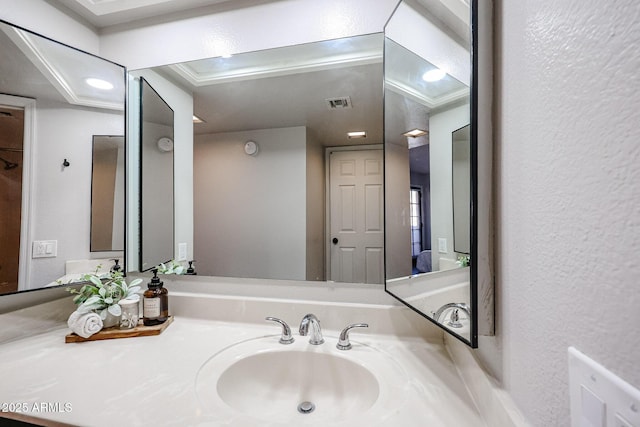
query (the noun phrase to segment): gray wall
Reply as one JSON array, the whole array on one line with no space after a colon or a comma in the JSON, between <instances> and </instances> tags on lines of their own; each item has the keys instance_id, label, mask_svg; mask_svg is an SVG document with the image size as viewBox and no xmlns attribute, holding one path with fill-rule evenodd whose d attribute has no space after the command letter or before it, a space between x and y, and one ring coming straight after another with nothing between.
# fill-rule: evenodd
<instances>
[{"instance_id":1,"label":"gray wall","mask_svg":"<svg viewBox=\"0 0 640 427\"><path fill-rule=\"evenodd\" d=\"M199 274L206 275L306 280L306 189L306 127L296 127L216 134L196 135L194 147L194 245ZM253 157L244 153L244 143L253 139L259 146L259 153Z\"/></svg>"}]
</instances>

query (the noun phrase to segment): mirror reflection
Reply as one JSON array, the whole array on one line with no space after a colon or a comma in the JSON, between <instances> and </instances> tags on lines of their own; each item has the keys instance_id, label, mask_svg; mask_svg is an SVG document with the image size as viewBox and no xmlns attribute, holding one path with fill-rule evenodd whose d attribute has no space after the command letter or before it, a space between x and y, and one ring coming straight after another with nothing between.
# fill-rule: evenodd
<instances>
[{"instance_id":1,"label":"mirror reflection","mask_svg":"<svg viewBox=\"0 0 640 427\"><path fill-rule=\"evenodd\" d=\"M174 238L174 127L174 112L166 102L144 78L140 78L140 189L141 200L140 211L140 271L146 271L162 263L166 263L173 258Z\"/></svg>"},{"instance_id":2,"label":"mirror reflection","mask_svg":"<svg viewBox=\"0 0 640 427\"><path fill-rule=\"evenodd\" d=\"M454 231L454 252L458 254L461 260L465 260L464 255L470 255L471 229L470 215L471 185L471 152L470 125L457 130L452 133L452 179Z\"/></svg>"},{"instance_id":3,"label":"mirror reflection","mask_svg":"<svg viewBox=\"0 0 640 427\"><path fill-rule=\"evenodd\" d=\"M471 68L469 15L457 15L435 7L427 7L418 2L402 1L385 27L385 139L386 291L467 342L472 338L472 306L469 263L471 198L469 125L471 121L470 94ZM420 28L419 37L406 28ZM445 2L438 2L439 7L447 6ZM433 19L435 13L442 19Z\"/></svg>"},{"instance_id":4,"label":"mirror reflection","mask_svg":"<svg viewBox=\"0 0 640 427\"><path fill-rule=\"evenodd\" d=\"M122 258L123 248L101 248L101 252L91 252L91 221L92 143L94 135L124 135L125 71L121 66L72 48L5 22L0 23L0 155L0 293L6 293L58 285L57 280L65 282L92 270L99 263L103 263L108 271L112 258ZM120 217L120 236L125 231ZM101 89L90 84L102 83ZM111 223L110 231L117 235Z\"/></svg>"},{"instance_id":5,"label":"mirror reflection","mask_svg":"<svg viewBox=\"0 0 640 427\"><path fill-rule=\"evenodd\" d=\"M94 135L93 140L91 211L91 252L110 251L124 251L125 208L124 203L125 199L124 194L125 165L124 136Z\"/></svg>"},{"instance_id":6,"label":"mirror reflection","mask_svg":"<svg viewBox=\"0 0 640 427\"><path fill-rule=\"evenodd\" d=\"M197 261L199 275L321 281L327 280L357 283L383 283L382 114L382 34L375 34L234 55L229 58L214 58L156 68L152 70L193 93L194 114L201 120L194 123L194 257ZM364 136L348 136L353 131L366 132Z\"/></svg>"}]
</instances>

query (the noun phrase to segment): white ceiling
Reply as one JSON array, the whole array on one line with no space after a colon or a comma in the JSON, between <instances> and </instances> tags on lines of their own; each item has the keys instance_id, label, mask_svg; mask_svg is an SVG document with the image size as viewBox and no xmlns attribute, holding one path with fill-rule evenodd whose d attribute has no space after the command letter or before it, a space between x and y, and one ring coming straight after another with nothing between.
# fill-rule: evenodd
<instances>
[{"instance_id":1,"label":"white ceiling","mask_svg":"<svg viewBox=\"0 0 640 427\"><path fill-rule=\"evenodd\" d=\"M341 145L357 143L381 143L383 139L383 89L382 38L380 34L368 38L364 36L236 55L230 59L216 58L161 68L161 72L194 94L194 113L206 122L194 125L196 134L279 127L306 126L319 137L324 145ZM400 95L398 103L404 103L394 122L393 134L417 127L426 127L428 112L465 97L469 90L454 79L448 79L436 85L426 85L420 77L431 65L410 52L396 51L400 65L385 70L386 88ZM46 0L62 9L71 10L98 28L127 23L134 26L140 19L182 17L186 14L214 12L213 8L238 8L279 0ZM429 19L437 21L453 39L461 39L468 30L465 18L468 7L465 0L408 0L428 9ZM352 108L336 111L328 110L326 98L351 97ZM369 136L363 140L348 140L345 132L364 129ZM335 52L333 44L340 44L340 50ZM392 118L396 113L389 111L387 115Z\"/></svg>"},{"instance_id":2,"label":"white ceiling","mask_svg":"<svg viewBox=\"0 0 640 427\"><path fill-rule=\"evenodd\" d=\"M427 84L420 76L434 66L416 55L396 46L387 46L388 65L383 78L383 34L369 35L241 54L228 58L219 57L160 67L153 69L194 94L194 114L206 122L194 124L195 134L217 133L283 127L306 126L326 146L383 143L383 110L385 85L398 96L387 94L388 117L392 118L393 131L400 139L402 133L416 127L426 128L428 124L428 112L468 96L468 87L450 77L436 83ZM352 105L350 109L329 110L326 99L350 97ZM368 138L352 140L346 134L352 131L366 131Z\"/></svg>"},{"instance_id":3,"label":"white ceiling","mask_svg":"<svg viewBox=\"0 0 640 427\"><path fill-rule=\"evenodd\" d=\"M233 8L278 0L45 0L55 6L70 10L80 16L96 28L102 28L114 25L128 23L144 19L175 14L204 7L220 5L227 3L229 7Z\"/></svg>"},{"instance_id":4,"label":"white ceiling","mask_svg":"<svg viewBox=\"0 0 640 427\"><path fill-rule=\"evenodd\" d=\"M156 68L156 70L193 93L195 114L206 122L194 125L196 134L217 133L283 127L305 126L314 133L323 145L332 146L359 143L382 143L383 76L382 53L383 39L382 34L369 35L235 55L230 58L213 58ZM351 108L330 110L326 99L350 97ZM367 139L348 140L347 131L367 131Z\"/></svg>"},{"instance_id":5,"label":"white ceiling","mask_svg":"<svg viewBox=\"0 0 640 427\"><path fill-rule=\"evenodd\" d=\"M8 59L0 62L0 92L35 98L40 100L44 99L88 107L124 111L125 85L124 68L110 62L74 49L40 36L4 23L0 23L0 58ZM113 90L99 90L86 84L86 78L96 78L113 83Z\"/></svg>"}]
</instances>

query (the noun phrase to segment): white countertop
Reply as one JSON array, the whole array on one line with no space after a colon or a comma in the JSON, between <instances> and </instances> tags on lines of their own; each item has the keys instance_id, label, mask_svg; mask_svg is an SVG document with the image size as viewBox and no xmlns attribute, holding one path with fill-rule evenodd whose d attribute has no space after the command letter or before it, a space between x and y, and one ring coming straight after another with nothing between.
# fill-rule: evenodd
<instances>
[{"instance_id":1,"label":"white countertop","mask_svg":"<svg viewBox=\"0 0 640 427\"><path fill-rule=\"evenodd\" d=\"M259 323L251 321L264 315L263 311L250 316L246 313L257 300L201 298L195 295L174 297L174 322L159 336L143 337L65 344L64 337L69 331L64 320L74 308L68 301L56 301L6 314L0 315L0 323L8 326L0 334L0 379L0 404L27 409L27 415L82 426L163 426L222 425L213 416L205 415L198 405L194 385L198 369L216 352L241 340L279 333L278 326L269 322ZM375 347L392 355L410 375L415 392L399 407L389 409L394 414L379 425L414 426L479 426L483 424L437 331L427 333L425 337L403 334L395 336L375 327L377 321L401 323L404 317L411 318L411 310L396 307L391 315L382 307L376 307L381 314L379 318L371 311L366 312L368 319L358 318L349 321L365 321L374 325L369 331L352 331L352 340ZM328 308L318 303L288 303L302 312L313 310L322 321L322 315L341 310L347 318L353 311L348 304ZM269 315L285 318L294 327L291 312L284 315L270 310L282 308L282 300L273 305L265 299L258 305ZM235 316L250 319L244 323L228 315L210 313L219 304L234 307ZM338 336L340 327L332 327L333 320L327 317L327 327L323 328L326 336ZM186 312L196 298L201 307L190 315ZM334 339L328 338L324 345L335 345ZM248 425L244 422L230 425Z\"/></svg>"}]
</instances>

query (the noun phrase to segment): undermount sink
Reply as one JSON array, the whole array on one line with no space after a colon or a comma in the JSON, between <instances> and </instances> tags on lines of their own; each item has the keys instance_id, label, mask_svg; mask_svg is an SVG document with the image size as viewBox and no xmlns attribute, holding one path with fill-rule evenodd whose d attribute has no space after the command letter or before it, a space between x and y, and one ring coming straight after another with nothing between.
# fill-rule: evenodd
<instances>
[{"instance_id":1,"label":"undermount sink","mask_svg":"<svg viewBox=\"0 0 640 427\"><path fill-rule=\"evenodd\" d=\"M404 401L410 382L403 369L388 355L369 346L353 341L353 348L345 352L334 348L338 338L325 336L326 342L322 345L309 345L307 337L297 337L292 345L280 345L276 335L245 341L231 346L214 355L201 366L196 378L196 393L203 412L222 416L229 422L250 425L260 423L289 425L353 423L353 418L358 417L358 424L368 419L372 424L384 417L386 412L396 410Z\"/></svg>"}]
</instances>

